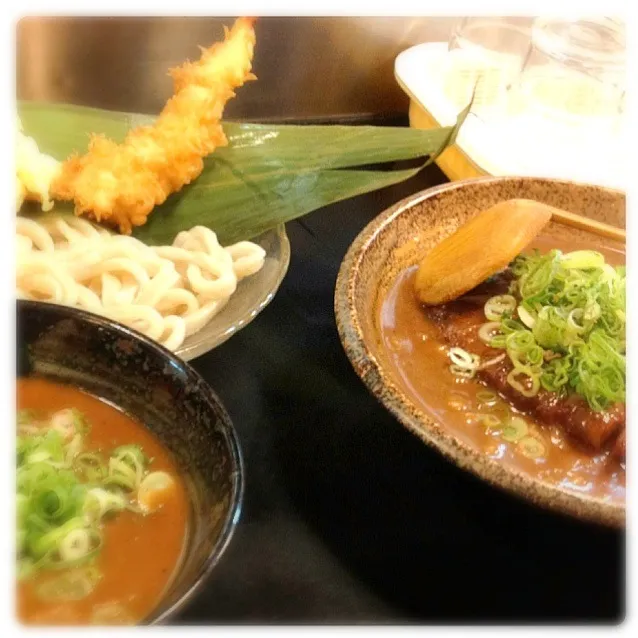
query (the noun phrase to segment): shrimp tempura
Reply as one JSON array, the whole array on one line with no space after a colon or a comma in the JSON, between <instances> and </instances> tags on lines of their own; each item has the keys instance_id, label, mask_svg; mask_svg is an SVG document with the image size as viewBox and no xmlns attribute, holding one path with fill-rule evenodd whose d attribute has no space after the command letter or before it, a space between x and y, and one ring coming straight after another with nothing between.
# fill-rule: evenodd
<instances>
[{"instance_id":1,"label":"shrimp tempura","mask_svg":"<svg viewBox=\"0 0 638 638\"><path fill-rule=\"evenodd\" d=\"M255 37L252 19L239 18L230 31L225 28L225 40L202 52L201 59L195 63L188 62L170 72L174 80L175 94L167 103L154 124L132 129L120 146L101 135L92 136L87 154L72 156L63 163L61 172L52 185L53 198L74 202L76 215L86 215L120 228L120 232L130 234L133 226L143 225L154 207L164 202L168 196L199 176L203 169L203 159L218 147L228 145L220 122L226 102L235 95L232 90L255 78L251 71Z\"/></svg>"}]
</instances>

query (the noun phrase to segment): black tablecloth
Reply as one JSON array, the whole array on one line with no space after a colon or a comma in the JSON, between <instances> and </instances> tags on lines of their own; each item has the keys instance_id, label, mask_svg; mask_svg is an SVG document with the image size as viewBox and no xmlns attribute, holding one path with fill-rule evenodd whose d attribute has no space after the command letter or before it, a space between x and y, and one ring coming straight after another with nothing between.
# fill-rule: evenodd
<instances>
[{"instance_id":1,"label":"black tablecloth","mask_svg":"<svg viewBox=\"0 0 638 638\"><path fill-rule=\"evenodd\" d=\"M618 622L624 615L624 534L576 521L535 508L486 484L454 466L407 431L372 397L354 372L341 347L334 320L333 295L339 265L350 243L369 220L405 196L446 180L434 165L405 183L323 209L287 226L293 250L289 271L277 296L256 320L222 346L194 361L194 366L216 390L232 418L239 435L245 462L246 490L242 516L230 546L199 596L174 622L206 624L253 623L369 623Z\"/></svg>"}]
</instances>

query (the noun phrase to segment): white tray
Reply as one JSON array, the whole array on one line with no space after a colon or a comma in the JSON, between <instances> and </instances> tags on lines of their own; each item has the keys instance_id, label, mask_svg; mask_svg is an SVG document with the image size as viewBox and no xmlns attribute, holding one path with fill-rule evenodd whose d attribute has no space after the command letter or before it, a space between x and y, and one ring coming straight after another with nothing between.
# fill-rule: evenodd
<instances>
[{"instance_id":1,"label":"white tray","mask_svg":"<svg viewBox=\"0 0 638 638\"><path fill-rule=\"evenodd\" d=\"M620 132L615 135L600 135L587 128L564 127L551 120L535 120L536 129L521 123L522 119L503 117L497 122L479 118L484 94L477 96L474 107L458 134L457 145L483 172L492 175L515 175L560 178L607 186L624 190L627 182L625 151ZM467 77L450 77L446 72L449 57L447 43L427 43L412 47L399 55L395 61L395 75L399 84L414 102L428 113L443 127L453 124L468 92Z\"/></svg>"}]
</instances>

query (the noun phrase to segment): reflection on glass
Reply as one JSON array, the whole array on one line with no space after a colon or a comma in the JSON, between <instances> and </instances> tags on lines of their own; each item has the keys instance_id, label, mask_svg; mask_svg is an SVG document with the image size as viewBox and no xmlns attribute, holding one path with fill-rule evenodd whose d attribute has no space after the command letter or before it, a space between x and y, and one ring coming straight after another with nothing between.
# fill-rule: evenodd
<instances>
[{"instance_id":1,"label":"reflection on glass","mask_svg":"<svg viewBox=\"0 0 638 638\"><path fill-rule=\"evenodd\" d=\"M604 149L611 161L615 157L621 129L625 88L625 36L623 24L610 18L564 19L537 18L532 27L530 48L517 81L509 89L508 108L509 118L504 124L506 134L528 155L544 156L544 161L559 167L568 164L578 168L578 175L595 179L597 160ZM596 139L596 152L592 153L591 139Z\"/></svg>"},{"instance_id":2,"label":"reflection on glass","mask_svg":"<svg viewBox=\"0 0 638 638\"><path fill-rule=\"evenodd\" d=\"M448 54L445 76L444 90L447 97L459 107L466 106L476 86L473 110L477 116L487 119L496 116L507 108L508 88L518 77L529 48L530 38L530 19L497 17L491 18L461 18L455 26L448 44Z\"/></svg>"},{"instance_id":3,"label":"reflection on glass","mask_svg":"<svg viewBox=\"0 0 638 638\"><path fill-rule=\"evenodd\" d=\"M533 22L531 48L522 69L520 78L513 92L513 99L518 99L526 110L532 110L563 125L580 124L585 117L591 122L594 118L608 125L616 123L622 110L624 87L625 41L623 24L609 18L574 20L565 20L540 18Z\"/></svg>"}]
</instances>

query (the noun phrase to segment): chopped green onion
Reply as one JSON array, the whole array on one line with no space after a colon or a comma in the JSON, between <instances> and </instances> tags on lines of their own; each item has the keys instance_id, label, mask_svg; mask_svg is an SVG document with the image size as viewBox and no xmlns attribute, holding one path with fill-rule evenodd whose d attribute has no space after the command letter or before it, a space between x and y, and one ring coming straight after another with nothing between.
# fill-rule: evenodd
<instances>
[{"instance_id":1,"label":"chopped green onion","mask_svg":"<svg viewBox=\"0 0 638 638\"><path fill-rule=\"evenodd\" d=\"M25 464L30 465L46 462L55 466L62 467L65 463L65 456L64 441L62 437L57 431L45 430L38 436L30 438L26 437L21 440L19 449L22 454L22 459Z\"/></svg>"},{"instance_id":2,"label":"chopped green onion","mask_svg":"<svg viewBox=\"0 0 638 638\"><path fill-rule=\"evenodd\" d=\"M490 346L505 350L514 368L507 377L510 385L526 396L534 396L541 388L561 394L575 392L585 398L592 410L605 410L612 404L625 402L626 383L625 332L626 269L606 264L603 255L595 251L583 250L565 254L553 249L546 254L520 255L510 266L517 279L510 286L511 295L497 295L485 303L485 316L490 321L479 328L479 337ZM510 310L511 299L515 300L515 307ZM514 309L520 320L514 319Z\"/></svg>"},{"instance_id":3,"label":"chopped green onion","mask_svg":"<svg viewBox=\"0 0 638 638\"><path fill-rule=\"evenodd\" d=\"M91 551L91 538L87 529L80 528L72 530L61 539L58 549L61 560L68 562L75 561L86 556Z\"/></svg>"},{"instance_id":4,"label":"chopped green onion","mask_svg":"<svg viewBox=\"0 0 638 638\"><path fill-rule=\"evenodd\" d=\"M498 428L502 424L502 420L497 416L493 414L481 414L480 419L482 423L488 430L491 429Z\"/></svg>"},{"instance_id":5,"label":"chopped green onion","mask_svg":"<svg viewBox=\"0 0 638 638\"><path fill-rule=\"evenodd\" d=\"M102 549L101 523L109 516L127 510L141 514L143 508L130 501L134 492L148 511L154 494L171 487L173 479L164 472L148 472L149 460L139 445L121 446L112 451L107 463L98 451L83 451L89 424L75 408L57 411L51 418L35 422L32 415L21 414L16 441L17 472L16 477L17 571L19 579L27 579L43 570L64 569L64 578L47 580L39 591L43 597L71 600L86 595L87 586L79 577L83 572L70 569L93 560Z\"/></svg>"},{"instance_id":6,"label":"chopped green onion","mask_svg":"<svg viewBox=\"0 0 638 638\"><path fill-rule=\"evenodd\" d=\"M117 485L128 490L134 490L138 488L149 461L143 452L140 446L134 445L127 445L116 448L112 453L109 462L109 473L105 483Z\"/></svg>"},{"instance_id":7,"label":"chopped green onion","mask_svg":"<svg viewBox=\"0 0 638 638\"><path fill-rule=\"evenodd\" d=\"M476 355L471 354L459 347L454 347L449 350L448 355L452 362L450 370L453 374L467 378L472 378L474 375L480 363L480 358Z\"/></svg>"},{"instance_id":8,"label":"chopped green onion","mask_svg":"<svg viewBox=\"0 0 638 638\"><path fill-rule=\"evenodd\" d=\"M601 253L589 250L580 250L571 252L562 256L560 263L561 267L569 270L574 269L580 270L587 269L599 269L606 265L604 257Z\"/></svg>"},{"instance_id":9,"label":"chopped green onion","mask_svg":"<svg viewBox=\"0 0 638 638\"><path fill-rule=\"evenodd\" d=\"M509 373L507 377L507 382L524 396L528 397L532 397L536 395L540 387L540 377L535 375L529 369L517 368L513 368Z\"/></svg>"},{"instance_id":10,"label":"chopped green onion","mask_svg":"<svg viewBox=\"0 0 638 638\"><path fill-rule=\"evenodd\" d=\"M119 459L111 457L108 464L108 474L104 480L105 485L120 487L125 490L130 491L134 490L138 485L138 472L128 464Z\"/></svg>"},{"instance_id":11,"label":"chopped green onion","mask_svg":"<svg viewBox=\"0 0 638 638\"><path fill-rule=\"evenodd\" d=\"M98 552L102 544L102 536L96 528L88 528L78 528L72 530L62 538L58 546L58 551L61 562L65 564L76 564L93 556Z\"/></svg>"},{"instance_id":12,"label":"chopped green onion","mask_svg":"<svg viewBox=\"0 0 638 638\"><path fill-rule=\"evenodd\" d=\"M496 321L491 321L484 324L479 328L478 335L481 340L488 345L490 345L493 347L498 347L493 345L492 344L496 337L501 335L501 326L500 322Z\"/></svg>"},{"instance_id":13,"label":"chopped green onion","mask_svg":"<svg viewBox=\"0 0 638 638\"><path fill-rule=\"evenodd\" d=\"M498 398L494 392L488 391L480 391L476 393L476 397L480 403L487 405L492 405L496 403Z\"/></svg>"},{"instance_id":14,"label":"chopped green onion","mask_svg":"<svg viewBox=\"0 0 638 638\"><path fill-rule=\"evenodd\" d=\"M528 426L525 420L517 416L513 416L508 421L500 436L506 441L511 442L517 442L527 435L528 431Z\"/></svg>"},{"instance_id":15,"label":"chopped green onion","mask_svg":"<svg viewBox=\"0 0 638 638\"><path fill-rule=\"evenodd\" d=\"M566 388L569 381L569 376L572 363L572 355L566 355L552 359L545 364L540 379L542 387L549 391L560 393Z\"/></svg>"},{"instance_id":16,"label":"chopped green onion","mask_svg":"<svg viewBox=\"0 0 638 638\"><path fill-rule=\"evenodd\" d=\"M545 447L541 441L534 437L530 436L525 436L518 442L518 446L523 454L527 457L533 459L542 458L545 454Z\"/></svg>"},{"instance_id":17,"label":"chopped green onion","mask_svg":"<svg viewBox=\"0 0 638 638\"><path fill-rule=\"evenodd\" d=\"M89 483L100 483L106 476L108 471L101 455L96 452L84 452L75 457L73 465L74 470L81 479Z\"/></svg>"},{"instance_id":18,"label":"chopped green onion","mask_svg":"<svg viewBox=\"0 0 638 638\"><path fill-rule=\"evenodd\" d=\"M449 357L455 365L462 367L466 367L470 368L474 367L474 356L469 353L463 349L458 347L454 347L449 350Z\"/></svg>"},{"instance_id":19,"label":"chopped green onion","mask_svg":"<svg viewBox=\"0 0 638 638\"><path fill-rule=\"evenodd\" d=\"M70 466L73 462L75 458L79 455L82 449L83 445L83 439L82 435L78 433L73 438L67 448L65 458L66 464Z\"/></svg>"},{"instance_id":20,"label":"chopped green onion","mask_svg":"<svg viewBox=\"0 0 638 638\"><path fill-rule=\"evenodd\" d=\"M84 504L84 513L86 518L90 521L99 521L109 514L116 513L125 509L127 505L127 500L122 492L100 488L93 488L88 491Z\"/></svg>"},{"instance_id":21,"label":"chopped green onion","mask_svg":"<svg viewBox=\"0 0 638 638\"><path fill-rule=\"evenodd\" d=\"M486 318L490 321L498 321L505 315L511 315L517 306L516 298L511 295L508 294L504 295L499 295L491 297L486 303L484 307L484 311Z\"/></svg>"},{"instance_id":22,"label":"chopped green onion","mask_svg":"<svg viewBox=\"0 0 638 638\"><path fill-rule=\"evenodd\" d=\"M77 517L67 521L59 527L55 527L43 535L33 539L30 544L30 553L36 558L40 558L53 552L58 550L60 542L73 530L84 528L84 522L82 518Z\"/></svg>"},{"instance_id":23,"label":"chopped green onion","mask_svg":"<svg viewBox=\"0 0 638 638\"><path fill-rule=\"evenodd\" d=\"M131 467L136 468L139 466L145 467L149 461L142 449L139 445L126 445L115 448L111 453L111 457L123 460L131 465Z\"/></svg>"},{"instance_id":24,"label":"chopped green onion","mask_svg":"<svg viewBox=\"0 0 638 638\"><path fill-rule=\"evenodd\" d=\"M517 311L519 317L523 324L528 328L533 328L536 320L535 316L526 308L522 304L518 306Z\"/></svg>"},{"instance_id":25,"label":"chopped green onion","mask_svg":"<svg viewBox=\"0 0 638 638\"><path fill-rule=\"evenodd\" d=\"M501 325L500 323L501 330L505 335L522 330L526 327L520 322L512 318L506 317L501 320Z\"/></svg>"}]
</instances>

